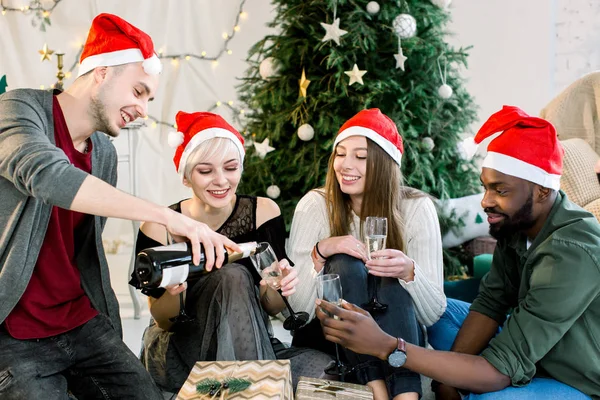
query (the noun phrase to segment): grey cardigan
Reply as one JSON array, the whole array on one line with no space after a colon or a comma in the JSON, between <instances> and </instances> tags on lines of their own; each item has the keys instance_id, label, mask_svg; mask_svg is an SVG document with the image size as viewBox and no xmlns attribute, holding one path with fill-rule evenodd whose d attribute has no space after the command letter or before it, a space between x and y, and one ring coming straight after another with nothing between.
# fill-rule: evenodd
<instances>
[{"instance_id":1,"label":"grey cardigan","mask_svg":"<svg viewBox=\"0 0 600 400\"><path fill-rule=\"evenodd\" d=\"M28 285L44 239L53 206L69 209L74 198L87 175L85 172L71 165L64 152L55 145L53 115L53 92L25 89L14 89L0 96L0 323L2 323L18 302ZM82 286L97 311L109 317L115 329L121 334L121 326L118 302L111 287L108 266L103 247L101 237L106 218L95 216L78 228L75 234L75 257L80 273ZM97 132L92 135L92 174L114 186L117 178L117 157L115 148L105 134Z\"/></svg>"}]
</instances>

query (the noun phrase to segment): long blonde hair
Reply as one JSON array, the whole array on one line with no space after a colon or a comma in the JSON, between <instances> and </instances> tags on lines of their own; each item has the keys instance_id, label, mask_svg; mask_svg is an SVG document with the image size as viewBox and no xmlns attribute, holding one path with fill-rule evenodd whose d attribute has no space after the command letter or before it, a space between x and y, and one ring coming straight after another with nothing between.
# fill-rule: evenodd
<instances>
[{"instance_id":1,"label":"long blonde hair","mask_svg":"<svg viewBox=\"0 0 600 400\"><path fill-rule=\"evenodd\" d=\"M365 178L365 184L360 213L360 239L362 239L363 224L367 216L373 216L386 217L388 221L387 247L405 251L404 234L404 222L401 215L401 203L403 199L419 197L422 195L420 191L402 186L402 176L399 165L378 145L367 137L367 162ZM334 148L329 160L325 186L325 195L331 236L341 236L348 235L351 221L351 214L352 210L350 196L342 192L334 170L334 164L336 152Z\"/></svg>"}]
</instances>

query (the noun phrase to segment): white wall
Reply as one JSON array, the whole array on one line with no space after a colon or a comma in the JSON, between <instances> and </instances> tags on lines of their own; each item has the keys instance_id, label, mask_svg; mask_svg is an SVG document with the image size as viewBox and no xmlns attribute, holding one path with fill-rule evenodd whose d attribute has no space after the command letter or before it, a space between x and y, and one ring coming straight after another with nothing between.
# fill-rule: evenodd
<instances>
[{"instance_id":1,"label":"white wall","mask_svg":"<svg viewBox=\"0 0 600 400\"><path fill-rule=\"evenodd\" d=\"M448 29L455 34L450 40L453 45L465 47L471 46L468 69L464 72L469 92L474 96L479 108L479 124L473 127L475 129L504 104L518 106L532 114L538 114L543 105L548 102L552 95L554 60L554 1L544 0L488 0L484 1L470 0L455 0L450 7L453 20Z\"/></svg>"}]
</instances>

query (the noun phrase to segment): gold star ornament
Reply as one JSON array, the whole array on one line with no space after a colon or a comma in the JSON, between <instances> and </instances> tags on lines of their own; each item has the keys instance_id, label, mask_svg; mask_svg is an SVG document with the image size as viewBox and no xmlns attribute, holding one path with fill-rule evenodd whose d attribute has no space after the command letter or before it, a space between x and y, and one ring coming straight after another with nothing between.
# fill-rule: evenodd
<instances>
[{"instance_id":1,"label":"gold star ornament","mask_svg":"<svg viewBox=\"0 0 600 400\"><path fill-rule=\"evenodd\" d=\"M305 71L303 68L301 79L299 79L300 92L300 96L306 98L307 96L307 89L311 81L307 79L306 80Z\"/></svg>"},{"instance_id":2,"label":"gold star ornament","mask_svg":"<svg viewBox=\"0 0 600 400\"><path fill-rule=\"evenodd\" d=\"M54 52L54 50L51 50L49 49L47 44L45 43L42 49L37 52L41 55L41 62L45 61L46 60L51 61L51 56Z\"/></svg>"},{"instance_id":3,"label":"gold star ornament","mask_svg":"<svg viewBox=\"0 0 600 400\"><path fill-rule=\"evenodd\" d=\"M349 76L350 79L349 84L350 86L354 84L355 83L359 83L360 85L364 85L363 81L362 76L368 72L365 70L359 70L357 64L354 64L353 69L349 71L345 71L344 73Z\"/></svg>"}]
</instances>

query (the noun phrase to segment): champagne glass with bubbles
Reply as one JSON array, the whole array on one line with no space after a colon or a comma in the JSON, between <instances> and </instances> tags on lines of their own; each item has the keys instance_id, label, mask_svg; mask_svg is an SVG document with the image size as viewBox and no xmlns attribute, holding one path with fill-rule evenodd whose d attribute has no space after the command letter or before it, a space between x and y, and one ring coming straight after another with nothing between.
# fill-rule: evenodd
<instances>
[{"instance_id":1,"label":"champagne glass with bubbles","mask_svg":"<svg viewBox=\"0 0 600 400\"><path fill-rule=\"evenodd\" d=\"M336 274L324 274L317 277L317 296L321 299L336 305L341 306L342 298L342 289L340 277ZM325 373L329 375L336 375L340 376L340 380L343 381L345 376L348 371L347 366L341 362L339 354L339 346L336 342L335 346L336 356L335 364L325 369Z\"/></svg>"},{"instance_id":2,"label":"champagne glass with bubbles","mask_svg":"<svg viewBox=\"0 0 600 400\"><path fill-rule=\"evenodd\" d=\"M386 249L387 227L387 218L383 217L374 217L370 216L366 218L364 226L364 234L367 250L367 257L371 260L371 253L381 250ZM379 302L377 296L377 289L380 282L380 278L372 275L373 274L368 274L368 286L372 288L373 292L373 296L369 302L362 305L362 308L372 313L384 312L388 306Z\"/></svg>"},{"instance_id":3,"label":"champagne glass with bubbles","mask_svg":"<svg viewBox=\"0 0 600 400\"><path fill-rule=\"evenodd\" d=\"M300 328L308 322L309 316L307 312L294 312L286 297L282 295L281 288L282 272L276 255L269 243L265 242L259 243L255 254L251 257L253 264L267 284L281 295L290 315L284 322L283 327L287 330L295 330Z\"/></svg>"}]
</instances>

